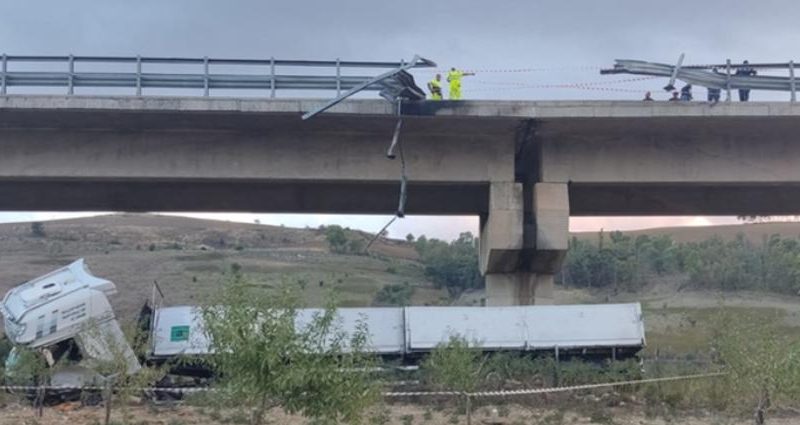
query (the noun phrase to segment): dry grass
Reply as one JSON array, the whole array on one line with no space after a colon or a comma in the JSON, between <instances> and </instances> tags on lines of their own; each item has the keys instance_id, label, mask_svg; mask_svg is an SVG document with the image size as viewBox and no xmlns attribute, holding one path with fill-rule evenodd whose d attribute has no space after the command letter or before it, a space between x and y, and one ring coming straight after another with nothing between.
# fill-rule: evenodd
<instances>
[{"instance_id":1,"label":"dry grass","mask_svg":"<svg viewBox=\"0 0 800 425\"><path fill-rule=\"evenodd\" d=\"M517 404L485 405L476 409L473 414L473 424L497 423L511 425L524 424L573 425L605 424L610 425L664 425L668 424L701 425L741 425L753 423L750 418L733 418L708 412L669 413L666 418L645 415L645 407L640 405L605 406L601 403L593 406L583 406L577 409L561 410L550 408L534 408ZM184 406L167 407L133 406L124 411L116 408L112 415L112 424L158 425L246 424L247 413L236 410L221 410ZM45 408L43 417L37 419L31 407L18 405L10 405L1 409L0 425L48 425L97 424L102 423L104 412L103 407L80 407L76 405L62 405L55 408ZM374 409L370 416L383 416L386 420L385 425L423 424L428 425L466 424L465 415L450 408L402 404L396 404ZM276 409L270 412L265 423L279 425L298 425L310 423L305 419L290 415ZM788 414L769 419L771 425L789 425L798 423L800 416ZM368 417L365 423L370 423Z\"/></svg>"},{"instance_id":2,"label":"dry grass","mask_svg":"<svg viewBox=\"0 0 800 425\"><path fill-rule=\"evenodd\" d=\"M289 282L303 285L308 306L320 306L327 289L338 288L344 306L369 306L375 294L383 285L407 282L419 288L413 299L422 304L445 295L443 291L435 290L425 277L413 246L403 241L380 240L373 245L373 256L334 255L329 253L323 232L317 229L301 229L142 214L121 214L43 223L46 237L33 237L30 223L0 224L0 294L31 278L48 272L79 258L85 258L93 273L114 281L119 291L111 300L117 314L124 320L132 319L144 302L150 298L152 282L157 281L164 291L169 305L198 303L214 292L234 263L239 264L247 275L255 281L263 283ZM353 231L351 237L367 237L365 233Z\"/></svg>"}]
</instances>

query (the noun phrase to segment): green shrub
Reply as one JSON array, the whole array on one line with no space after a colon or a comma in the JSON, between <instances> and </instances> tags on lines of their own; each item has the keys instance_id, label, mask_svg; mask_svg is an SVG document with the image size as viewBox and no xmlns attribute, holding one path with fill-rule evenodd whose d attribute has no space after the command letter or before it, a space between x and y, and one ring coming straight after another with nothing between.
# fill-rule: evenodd
<instances>
[{"instance_id":1,"label":"green shrub","mask_svg":"<svg viewBox=\"0 0 800 425\"><path fill-rule=\"evenodd\" d=\"M414 289L413 287L406 282L399 284L390 284L384 286L376 293L373 304L379 306L406 306L410 304Z\"/></svg>"}]
</instances>

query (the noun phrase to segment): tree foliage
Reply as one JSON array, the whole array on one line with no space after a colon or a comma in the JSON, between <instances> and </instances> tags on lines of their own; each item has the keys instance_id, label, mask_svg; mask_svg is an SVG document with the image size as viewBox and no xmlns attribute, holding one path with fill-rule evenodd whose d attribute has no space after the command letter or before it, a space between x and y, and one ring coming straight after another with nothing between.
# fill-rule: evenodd
<instances>
[{"instance_id":1,"label":"tree foliage","mask_svg":"<svg viewBox=\"0 0 800 425\"><path fill-rule=\"evenodd\" d=\"M789 335L780 328L780 316L748 315L728 313L724 313L718 318L713 346L720 361L725 367L727 395L733 398L734 406L747 406L755 410L755 424L764 424L767 412L773 407L788 406L800 399L800 341Z\"/></svg>"},{"instance_id":2,"label":"tree foliage","mask_svg":"<svg viewBox=\"0 0 800 425\"><path fill-rule=\"evenodd\" d=\"M428 239L424 236L420 236L415 243L415 247L425 267L425 273L437 287L446 289L452 297L456 297L466 290L482 287L484 282L478 267L477 239L469 232L459 234L459 238L449 243L436 239Z\"/></svg>"},{"instance_id":3,"label":"tree foliage","mask_svg":"<svg viewBox=\"0 0 800 425\"><path fill-rule=\"evenodd\" d=\"M563 285L588 288L604 287L624 291L636 291L649 282L653 276L674 275L684 276L688 284L700 289L723 290L761 290L797 295L800 291L800 240L776 235L763 239L760 243L753 243L741 234L727 242L716 236L703 241L682 244L674 242L669 236L651 236L643 235L632 237L615 231L607 235L600 231L596 240L584 240L573 237L568 254L558 280Z\"/></svg>"},{"instance_id":4,"label":"tree foliage","mask_svg":"<svg viewBox=\"0 0 800 425\"><path fill-rule=\"evenodd\" d=\"M31 225L31 234L35 237L44 237L46 236L45 227L43 223L41 222L32 222Z\"/></svg>"},{"instance_id":5,"label":"tree foliage","mask_svg":"<svg viewBox=\"0 0 800 425\"><path fill-rule=\"evenodd\" d=\"M471 343L465 337L458 335L451 335L448 341L440 344L426 357L421 366L421 370L429 384L435 388L466 393L475 391L480 381L481 373L485 363L485 357L476 343Z\"/></svg>"},{"instance_id":6,"label":"tree foliage","mask_svg":"<svg viewBox=\"0 0 800 425\"><path fill-rule=\"evenodd\" d=\"M280 286L274 289L256 288L240 274L235 274L233 279L225 285L214 304L203 308L203 318L214 353L211 359L212 365L223 378L218 387L240 405L253 409L253 423L259 423L266 409L279 406L289 412L332 422L358 423L365 409L375 402L378 392L377 382L368 374L373 359L366 354L368 330L363 322L351 336L344 333L336 320L336 311L332 304L313 316L307 323L301 323L296 313L300 302L299 294L288 286Z\"/></svg>"},{"instance_id":7,"label":"tree foliage","mask_svg":"<svg viewBox=\"0 0 800 425\"><path fill-rule=\"evenodd\" d=\"M364 249L365 243L364 239L357 235L354 235L347 229L337 225L331 225L324 228L326 240L328 243L332 252L343 254L361 254ZM347 232L351 233L349 236Z\"/></svg>"},{"instance_id":8,"label":"tree foliage","mask_svg":"<svg viewBox=\"0 0 800 425\"><path fill-rule=\"evenodd\" d=\"M382 287L375 296L374 304L378 306L406 306L410 305L414 289L407 281L401 284L389 284Z\"/></svg>"}]
</instances>

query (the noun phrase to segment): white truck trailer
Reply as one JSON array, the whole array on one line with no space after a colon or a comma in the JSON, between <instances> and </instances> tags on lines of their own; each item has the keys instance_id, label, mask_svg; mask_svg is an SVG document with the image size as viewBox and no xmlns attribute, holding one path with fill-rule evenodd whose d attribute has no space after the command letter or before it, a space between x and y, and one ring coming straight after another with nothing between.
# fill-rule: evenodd
<instances>
[{"instance_id":1,"label":"white truck trailer","mask_svg":"<svg viewBox=\"0 0 800 425\"><path fill-rule=\"evenodd\" d=\"M497 307L432 307L342 308L337 311L339 328L346 333L352 332L360 322L366 322L369 334L369 350L382 357L417 359L454 335L462 336L476 343L483 351L552 352L555 356L621 358L635 356L645 346L645 331L640 303L622 304L525 306ZM55 385L80 385L94 379L90 362L125 359L130 374L140 369L140 363L121 331L107 297L117 292L112 281L92 276L82 259L67 266L25 283L9 291L0 306L6 333L13 344L41 351L50 366L62 356L64 343L74 341L79 351L80 362L69 368L60 368L52 379ZM172 306L153 308L148 334L149 346L143 361L164 361L187 355L205 355L211 353L211 342L204 331L201 310L194 306ZM298 326L308 323L320 309L300 309L295 320Z\"/></svg>"}]
</instances>

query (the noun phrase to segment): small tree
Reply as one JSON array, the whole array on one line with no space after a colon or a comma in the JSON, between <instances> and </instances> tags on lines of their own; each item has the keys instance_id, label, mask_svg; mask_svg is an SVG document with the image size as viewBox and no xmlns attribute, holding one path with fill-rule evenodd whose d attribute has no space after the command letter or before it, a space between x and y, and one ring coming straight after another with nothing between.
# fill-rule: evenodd
<instances>
[{"instance_id":1,"label":"small tree","mask_svg":"<svg viewBox=\"0 0 800 425\"><path fill-rule=\"evenodd\" d=\"M31 225L31 234L35 237L45 237L46 235L44 224L41 222L32 222Z\"/></svg>"},{"instance_id":2,"label":"small tree","mask_svg":"<svg viewBox=\"0 0 800 425\"><path fill-rule=\"evenodd\" d=\"M242 274L235 274L232 280L226 283L213 305L206 306L203 310L204 323L214 352L210 362L222 378L218 384L220 390L251 410L251 423L260 424L266 411L279 406L289 412L329 422L359 423L365 410L376 401L379 393L377 383L370 375L372 360L365 352L368 334L365 323L361 323L352 335L344 334L336 320L336 311L331 304L304 324L300 324L297 316L298 294L292 286L282 285L275 289L255 289Z\"/></svg>"},{"instance_id":3,"label":"small tree","mask_svg":"<svg viewBox=\"0 0 800 425\"><path fill-rule=\"evenodd\" d=\"M407 281L401 284L389 284L382 287L376 294L373 303L379 306L405 306L410 305L414 289Z\"/></svg>"},{"instance_id":4,"label":"small tree","mask_svg":"<svg viewBox=\"0 0 800 425\"><path fill-rule=\"evenodd\" d=\"M157 367L139 367L137 356L144 357L147 346L147 337L146 332L133 324L128 324L123 331L115 321L106 324L89 323L82 332L81 338L84 352L90 358L84 359L83 364L97 374L101 384L106 387L105 398L106 414L104 424L109 425L113 398L117 399L113 404L118 404L122 409L122 413L126 423L129 419L128 402L139 389L151 386L163 378L167 370L167 366Z\"/></svg>"},{"instance_id":5,"label":"small tree","mask_svg":"<svg viewBox=\"0 0 800 425\"><path fill-rule=\"evenodd\" d=\"M467 416L467 424L471 423L470 393L476 390L486 359L475 343L471 344L465 337L453 334L446 343L439 344L429 356L422 362L422 371L428 383L436 388L464 393L463 406Z\"/></svg>"},{"instance_id":6,"label":"small tree","mask_svg":"<svg viewBox=\"0 0 800 425\"><path fill-rule=\"evenodd\" d=\"M423 362L421 368L429 384L439 389L463 392L473 392L477 387L481 372L485 363L485 358L475 343L471 344L464 336L452 335L447 342L439 344Z\"/></svg>"},{"instance_id":7,"label":"small tree","mask_svg":"<svg viewBox=\"0 0 800 425\"><path fill-rule=\"evenodd\" d=\"M718 319L713 347L728 373L727 380L728 396L751 406L755 406L754 420L757 425L765 424L768 409L784 404L796 402L800 397L800 341L781 331L778 316L768 317L762 315L722 313Z\"/></svg>"},{"instance_id":8,"label":"small tree","mask_svg":"<svg viewBox=\"0 0 800 425\"><path fill-rule=\"evenodd\" d=\"M406 235L406 241L410 243L413 243L415 240L414 234L410 233Z\"/></svg>"},{"instance_id":9,"label":"small tree","mask_svg":"<svg viewBox=\"0 0 800 425\"><path fill-rule=\"evenodd\" d=\"M344 229L340 226L336 225L330 225L325 229L326 239L329 244L331 249L333 252L342 253L347 250L348 239Z\"/></svg>"}]
</instances>

